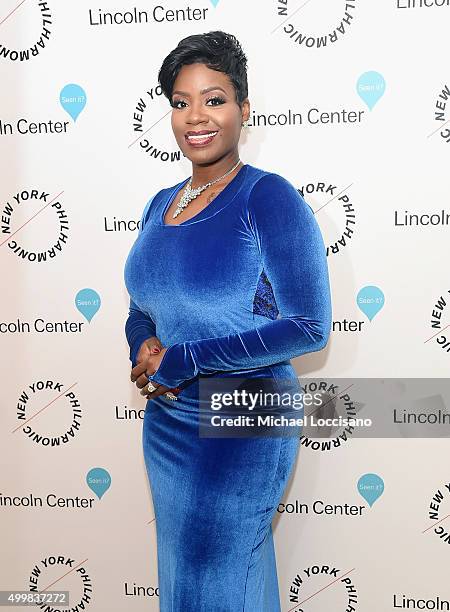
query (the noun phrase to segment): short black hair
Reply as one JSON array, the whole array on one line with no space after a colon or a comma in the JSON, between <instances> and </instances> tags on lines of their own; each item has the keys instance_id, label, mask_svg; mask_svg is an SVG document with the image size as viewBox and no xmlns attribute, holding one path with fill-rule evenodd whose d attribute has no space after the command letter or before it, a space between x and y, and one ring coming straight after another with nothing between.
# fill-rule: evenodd
<instances>
[{"instance_id":1,"label":"short black hair","mask_svg":"<svg viewBox=\"0 0 450 612\"><path fill-rule=\"evenodd\" d=\"M180 40L176 48L171 51L164 60L158 74L158 79L163 93L171 103L172 92L176 78L182 66L197 63L204 63L208 68L225 73L230 79L235 89L236 101L241 108L243 100L248 97L247 68L247 58L240 44L234 35L220 31L212 31L202 34L194 34Z\"/></svg>"}]
</instances>

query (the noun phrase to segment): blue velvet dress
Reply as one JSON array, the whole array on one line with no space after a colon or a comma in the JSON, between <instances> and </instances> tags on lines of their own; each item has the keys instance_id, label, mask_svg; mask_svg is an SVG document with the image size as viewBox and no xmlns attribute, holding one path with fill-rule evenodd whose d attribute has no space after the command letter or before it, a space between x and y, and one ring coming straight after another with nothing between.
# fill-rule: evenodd
<instances>
[{"instance_id":1,"label":"blue velvet dress","mask_svg":"<svg viewBox=\"0 0 450 612\"><path fill-rule=\"evenodd\" d=\"M177 402L162 396L148 400L143 422L143 449L156 517L158 573L161 612L279 612L280 604L276 561L271 523L291 473L299 449L299 437L253 437L227 438L199 437L199 382L203 377L228 376L298 379L290 359L325 347L331 328L331 295L324 242L312 210L291 183L279 175L245 164L214 200L192 218L177 225L164 225L164 214L187 179L154 195L144 209L139 233L125 263L125 281L131 300L125 328L133 367L142 341L155 334L167 350L157 371L149 378L168 387L181 387Z\"/></svg>"}]
</instances>

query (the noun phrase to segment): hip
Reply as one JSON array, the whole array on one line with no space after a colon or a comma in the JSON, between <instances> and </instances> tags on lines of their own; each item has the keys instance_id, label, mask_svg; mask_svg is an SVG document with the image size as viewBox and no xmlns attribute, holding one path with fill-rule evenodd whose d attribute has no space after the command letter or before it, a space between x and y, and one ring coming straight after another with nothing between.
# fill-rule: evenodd
<instances>
[{"instance_id":1,"label":"hip","mask_svg":"<svg viewBox=\"0 0 450 612\"><path fill-rule=\"evenodd\" d=\"M260 391L281 393L288 391L292 393L301 393L301 385L295 370L290 361L286 360L281 362L258 368L227 371L220 371L207 375L201 374L181 385L176 401L169 399L163 395L147 401L147 408L156 407L197 412L211 410L211 393L231 392L235 389L244 389L255 392L259 389Z\"/></svg>"}]
</instances>

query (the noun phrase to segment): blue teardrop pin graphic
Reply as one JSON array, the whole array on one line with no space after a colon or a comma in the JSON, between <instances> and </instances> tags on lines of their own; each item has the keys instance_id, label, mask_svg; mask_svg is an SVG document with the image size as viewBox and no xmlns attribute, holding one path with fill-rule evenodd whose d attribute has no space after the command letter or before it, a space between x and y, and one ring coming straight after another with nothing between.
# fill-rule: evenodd
<instances>
[{"instance_id":1,"label":"blue teardrop pin graphic","mask_svg":"<svg viewBox=\"0 0 450 612\"><path fill-rule=\"evenodd\" d=\"M95 290L88 288L84 288L77 293L75 299L75 303L77 308L86 319L90 323L93 317L99 309L101 304L101 299L99 295Z\"/></svg>"},{"instance_id":2,"label":"blue teardrop pin graphic","mask_svg":"<svg viewBox=\"0 0 450 612\"><path fill-rule=\"evenodd\" d=\"M384 78L379 72L373 71L369 71L362 74L358 79L356 89L358 94L366 104L371 111L375 105L384 94L385 93L386 85Z\"/></svg>"},{"instance_id":3,"label":"blue teardrop pin graphic","mask_svg":"<svg viewBox=\"0 0 450 612\"><path fill-rule=\"evenodd\" d=\"M384 295L381 289L375 286L365 286L357 293L357 304L360 309L368 318L371 321L379 311L383 308L385 300Z\"/></svg>"},{"instance_id":4,"label":"blue teardrop pin graphic","mask_svg":"<svg viewBox=\"0 0 450 612\"><path fill-rule=\"evenodd\" d=\"M89 470L86 477L86 481L89 487L97 496L100 499L109 488L111 484L111 477L107 470L103 468L96 467Z\"/></svg>"},{"instance_id":5,"label":"blue teardrop pin graphic","mask_svg":"<svg viewBox=\"0 0 450 612\"><path fill-rule=\"evenodd\" d=\"M72 118L75 122L86 105L86 94L83 88L76 84L66 84L60 92L60 102L63 108Z\"/></svg>"},{"instance_id":6,"label":"blue teardrop pin graphic","mask_svg":"<svg viewBox=\"0 0 450 612\"><path fill-rule=\"evenodd\" d=\"M214 7L215 8L216 8L219 2L219 0L211 0L211 2Z\"/></svg>"},{"instance_id":7,"label":"blue teardrop pin graphic","mask_svg":"<svg viewBox=\"0 0 450 612\"><path fill-rule=\"evenodd\" d=\"M370 473L364 475L359 478L357 486L358 490L362 497L366 500L371 508L375 501L383 494L384 490L384 482L382 478L376 474Z\"/></svg>"}]
</instances>

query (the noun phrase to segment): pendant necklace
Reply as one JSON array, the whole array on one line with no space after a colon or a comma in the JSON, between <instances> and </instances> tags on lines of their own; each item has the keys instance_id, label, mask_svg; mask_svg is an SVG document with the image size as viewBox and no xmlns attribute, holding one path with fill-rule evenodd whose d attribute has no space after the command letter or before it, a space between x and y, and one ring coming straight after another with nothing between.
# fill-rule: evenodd
<instances>
[{"instance_id":1,"label":"pendant necklace","mask_svg":"<svg viewBox=\"0 0 450 612\"><path fill-rule=\"evenodd\" d=\"M177 204L177 208L172 218L176 218L184 209L194 199L208 187L221 180L231 173L239 164L241 160L238 161L229 171L219 178L209 182L202 186L192 189L192 175L183 193L179 203Z\"/></svg>"}]
</instances>

